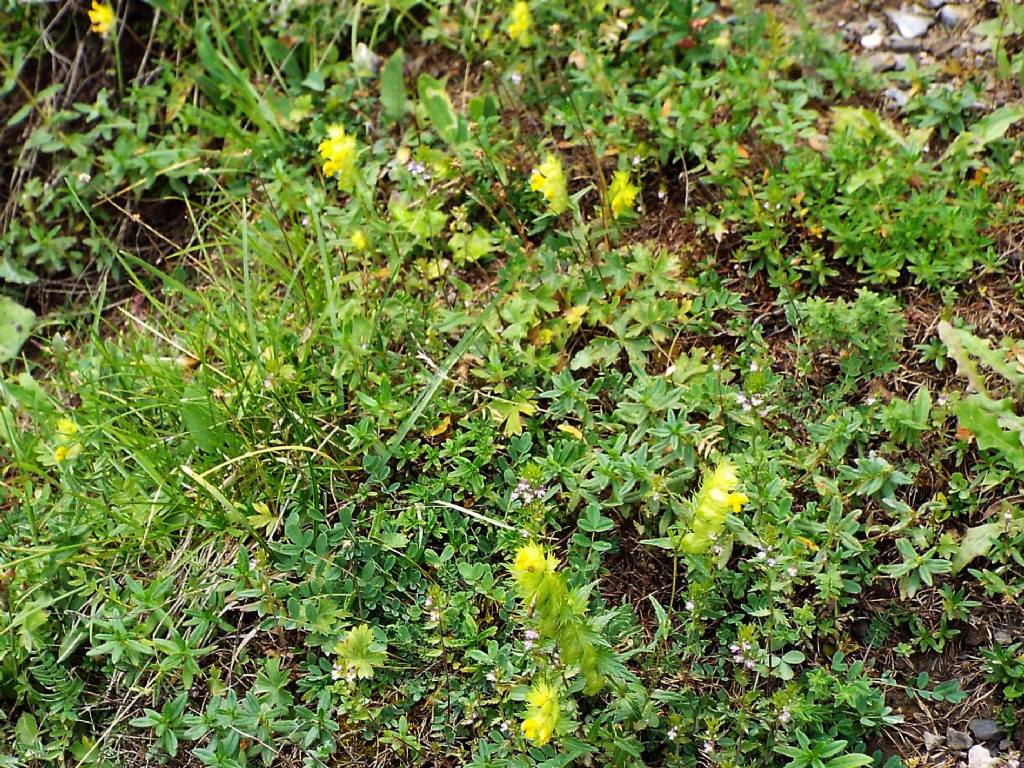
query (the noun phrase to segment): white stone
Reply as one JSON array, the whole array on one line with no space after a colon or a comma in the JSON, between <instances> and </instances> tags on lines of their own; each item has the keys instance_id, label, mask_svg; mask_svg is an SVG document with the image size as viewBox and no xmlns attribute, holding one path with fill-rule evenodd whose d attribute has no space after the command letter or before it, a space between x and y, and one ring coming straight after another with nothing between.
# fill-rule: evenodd
<instances>
[{"instance_id":1,"label":"white stone","mask_svg":"<svg viewBox=\"0 0 1024 768\"><path fill-rule=\"evenodd\" d=\"M860 41L862 47L868 50L878 49L883 44L883 34L877 29L862 37Z\"/></svg>"},{"instance_id":2,"label":"white stone","mask_svg":"<svg viewBox=\"0 0 1024 768\"><path fill-rule=\"evenodd\" d=\"M905 38L914 38L919 37L925 33L931 25L933 20L929 17L920 15L912 12L901 10L887 10L886 13L890 20L897 28L901 36Z\"/></svg>"},{"instance_id":3,"label":"white stone","mask_svg":"<svg viewBox=\"0 0 1024 768\"><path fill-rule=\"evenodd\" d=\"M991 768L999 762L998 758L992 756L987 748L981 745L976 745L971 747L968 753L968 768Z\"/></svg>"}]
</instances>

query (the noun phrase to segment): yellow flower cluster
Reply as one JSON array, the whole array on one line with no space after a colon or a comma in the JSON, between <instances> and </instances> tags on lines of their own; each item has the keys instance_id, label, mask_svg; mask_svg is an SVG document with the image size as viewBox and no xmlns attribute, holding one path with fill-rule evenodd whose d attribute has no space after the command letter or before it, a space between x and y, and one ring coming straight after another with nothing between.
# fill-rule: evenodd
<instances>
[{"instance_id":1,"label":"yellow flower cluster","mask_svg":"<svg viewBox=\"0 0 1024 768\"><path fill-rule=\"evenodd\" d=\"M56 428L57 443L53 452L53 461L57 464L77 458L82 453L82 446L78 439L79 427L73 420L67 417L63 417L58 420Z\"/></svg>"},{"instance_id":2,"label":"yellow flower cluster","mask_svg":"<svg viewBox=\"0 0 1024 768\"><path fill-rule=\"evenodd\" d=\"M558 215L568 209L569 203L566 179L561 160L549 152L539 167L533 170L530 179L530 190L541 192L547 202L551 212Z\"/></svg>"},{"instance_id":3,"label":"yellow flower cluster","mask_svg":"<svg viewBox=\"0 0 1024 768\"><path fill-rule=\"evenodd\" d=\"M543 746L550 741L560 718L560 704L558 690L546 682L538 682L532 686L526 697L528 708L521 727L524 735L527 739L537 746Z\"/></svg>"},{"instance_id":4,"label":"yellow flower cluster","mask_svg":"<svg viewBox=\"0 0 1024 768\"><path fill-rule=\"evenodd\" d=\"M555 573L558 563L555 557L547 554L541 545L534 543L530 543L519 548L510 567L510 571L518 586L521 594L526 598L532 598L539 592L542 583L546 577Z\"/></svg>"},{"instance_id":5,"label":"yellow flower cluster","mask_svg":"<svg viewBox=\"0 0 1024 768\"><path fill-rule=\"evenodd\" d=\"M358 151L355 138L347 134L342 126L338 125L328 127L328 138L321 142L318 148L322 161L323 172L328 177L337 176L341 188L345 191L351 192L357 181L356 160Z\"/></svg>"},{"instance_id":6,"label":"yellow flower cluster","mask_svg":"<svg viewBox=\"0 0 1024 768\"><path fill-rule=\"evenodd\" d=\"M706 474L694 501L694 517L689 531L680 539L679 547L682 551L692 554L699 554L707 551L724 530L727 512L739 513L748 501L748 496L736 490L739 484L734 465L727 460L718 464L710 476Z\"/></svg>"},{"instance_id":7,"label":"yellow flower cluster","mask_svg":"<svg viewBox=\"0 0 1024 768\"><path fill-rule=\"evenodd\" d=\"M515 2L512 7L509 18L510 20L507 28L507 32L511 40L515 42L522 47L528 47L531 43L530 31L532 27L533 23L532 15L528 3L524 1Z\"/></svg>"},{"instance_id":8,"label":"yellow flower cluster","mask_svg":"<svg viewBox=\"0 0 1024 768\"><path fill-rule=\"evenodd\" d=\"M91 23L91 31L98 34L103 37L107 37L114 27L116 18L115 12L111 5L104 3L100 3L93 0L91 8L87 13Z\"/></svg>"},{"instance_id":9,"label":"yellow flower cluster","mask_svg":"<svg viewBox=\"0 0 1024 768\"><path fill-rule=\"evenodd\" d=\"M634 202L639 190L637 186L631 183L628 172L619 170L615 172L608 190L609 205L614 218L619 218L621 214L633 209Z\"/></svg>"}]
</instances>

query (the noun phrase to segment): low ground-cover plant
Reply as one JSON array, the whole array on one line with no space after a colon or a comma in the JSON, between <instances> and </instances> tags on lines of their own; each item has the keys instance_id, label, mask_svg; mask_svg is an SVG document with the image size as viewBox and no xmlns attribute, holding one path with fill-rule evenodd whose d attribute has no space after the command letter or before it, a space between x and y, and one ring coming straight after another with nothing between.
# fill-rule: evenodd
<instances>
[{"instance_id":1,"label":"low ground-cover plant","mask_svg":"<svg viewBox=\"0 0 1024 768\"><path fill-rule=\"evenodd\" d=\"M1020 188L1013 107L971 121L941 98L916 101L906 121L844 104L881 83L810 30L794 38L772 11L743 5L728 19L707 3L599 3L457 7L442 3L342 4L336 8L212 4L189 18L173 3L140 12L130 3L54 21L110 81L75 108L43 88L10 125L23 133L16 226L5 236L5 286L98 264L133 291L128 301L96 299L78 322L33 325L30 293L0 302L0 443L5 449L0 501L0 726L11 766L197 762L209 766L379 764L882 766L889 757L877 747L902 717L885 698L893 689L934 704L962 702L959 685L879 660L954 648L987 597L1013 598L1023 580L1015 434L1019 375L1013 339L996 348L955 325L923 326L913 300L950 312L978 277L1001 269L993 232L1012 221ZM155 260L122 236L149 196L183 205L188 224ZM14 83L45 54L28 41L47 11L18 9L4 65ZM1018 698L1014 645L983 650L995 697ZM921 373L955 360L976 391ZM151 28L150 60L130 63L128 43ZM912 367L912 343L927 351L926 366Z\"/></svg>"}]
</instances>

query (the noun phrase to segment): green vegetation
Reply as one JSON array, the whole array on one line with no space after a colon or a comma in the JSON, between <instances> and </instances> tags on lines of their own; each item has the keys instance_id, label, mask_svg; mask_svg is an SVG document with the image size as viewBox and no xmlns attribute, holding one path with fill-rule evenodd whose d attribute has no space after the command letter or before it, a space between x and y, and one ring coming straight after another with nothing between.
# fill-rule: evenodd
<instances>
[{"instance_id":1,"label":"green vegetation","mask_svg":"<svg viewBox=\"0 0 1024 768\"><path fill-rule=\"evenodd\" d=\"M908 717L886 698L894 693L943 713L976 692L1010 733L1024 689L1022 643L983 641L970 689L920 660L956 655L969 628L1020 631L1024 582L1024 362L1017 268L1024 194L1020 105L979 110L927 68L880 76L808 24L799 5L736 4L731 16L694 0L296 3L154 1L93 8L22 3L0 9L4 161L12 170L0 255L0 766L266 765L665 766L899 767L890 736ZM991 36L997 82L1020 84L1018 12ZM916 92L900 114L868 107L895 77Z\"/></svg>"}]
</instances>

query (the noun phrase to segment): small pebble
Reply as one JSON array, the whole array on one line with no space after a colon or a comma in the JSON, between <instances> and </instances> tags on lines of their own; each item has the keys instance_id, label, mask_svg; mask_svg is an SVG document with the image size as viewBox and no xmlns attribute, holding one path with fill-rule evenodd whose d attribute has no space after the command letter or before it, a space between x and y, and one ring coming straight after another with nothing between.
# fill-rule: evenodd
<instances>
[{"instance_id":1,"label":"small pebble","mask_svg":"<svg viewBox=\"0 0 1024 768\"><path fill-rule=\"evenodd\" d=\"M926 751L932 751L942 745L943 741L943 737L939 734L928 731L924 731L923 736L924 744Z\"/></svg>"},{"instance_id":2,"label":"small pebble","mask_svg":"<svg viewBox=\"0 0 1024 768\"><path fill-rule=\"evenodd\" d=\"M902 10L887 10L886 14L890 20L896 27L903 38L914 38L922 36L932 24L932 18L915 13Z\"/></svg>"},{"instance_id":3,"label":"small pebble","mask_svg":"<svg viewBox=\"0 0 1024 768\"><path fill-rule=\"evenodd\" d=\"M943 7L939 13L939 19L942 24L948 27L956 27L969 21L973 16L973 9L967 5L956 5L950 4Z\"/></svg>"},{"instance_id":4,"label":"small pebble","mask_svg":"<svg viewBox=\"0 0 1024 768\"><path fill-rule=\"evenodd\" d=\"M976 745L969 750L968 757L968 768L989 768L999 761L994 758L984 746Z\"/></svg>"},{"instance_id":5,"label":"small pebble","mask_svg":"<svg viewBox=\"0 0 1024 768\"><path fill-rule=\"evenodd\" d=\"M992 719L982 718L974 718L969 723L969 729L974 738L983 741L992 741L1003 738L1006 734L1005 729Z\"/></svg>"},{"instance_id":6,"label":"small pebble","mask_svg":"<svg viewBox=\"0 0 1024 768\"><path fill-rule=\"evenodd\" d=\"M948 727L946 735L946 744L949 749L955 751L964 751L969 749L973 744L973 739L969 733Z\"/></svg>"},{"instance_id":7,"label":"small pebble","mask_svg":"<svg viewBox=\"0 0 1024 768\"><path fill-rule=\"evenodd\" d=\"M883 36L880 30L876 30L862 37L860 41L862 47L868 50L873 50L879 48L883 42Z\"/></svg>"},{"instance_id":8,"label":"small pebble","mask_svg":"<svg viewBox=\"0 0 1024 768\"><path fill-rule=\"evenodd\" d=\"M921 51L921 43L915 40L902 36L894 35L890 38L888 47L893 51L903 53L911 53Z\"/></svg>"},{"instance_id":9,"label":"small pebble","mask_svg":"<svg viewBox=\"0 0 1024 768\"><path fill-rule=\"evenodd\" d=\"M997 630L994 634L994 642L1003 646L1011 644L1013 641L1012 635L1008 632L1004 630Z\"/></svg>"},{"instance_id":10,"label":"small pebble","mask_svg":"<svg viewBox=\"0 0 1024 768\"><path fill-rule=\"evenodd\" d=\"M909 102L909 93L894 87L886 88L883 94L887 106L894 109L902 109Z\"/></svg>"}]
</instances>

